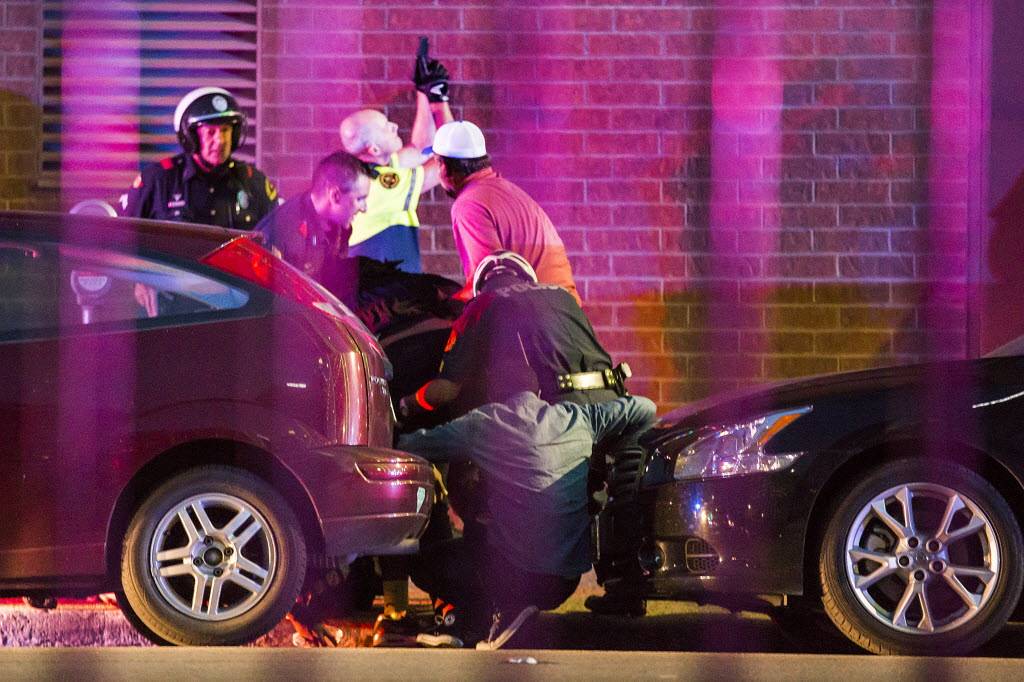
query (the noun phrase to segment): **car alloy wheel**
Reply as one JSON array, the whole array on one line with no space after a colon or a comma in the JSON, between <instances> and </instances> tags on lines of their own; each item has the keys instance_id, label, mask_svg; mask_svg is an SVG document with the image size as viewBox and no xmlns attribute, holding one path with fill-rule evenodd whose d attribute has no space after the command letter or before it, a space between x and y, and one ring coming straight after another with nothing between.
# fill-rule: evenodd
<instances>
[{"instance_id":1,"label":"car alloy wheel","mask_svg":"<svg viewBox=\"0 0 1024 682\"><path fill-rule=\"evenodd\" d=\"M277 562L277 550L266 520L252 505L233 495L205 494L191 497L168 510L158 524L150 545L150 570L160 592L170 605L182 613L200 620L216 621L234 618L250 610L267 592L273 580Z\"/></svg>"},{"instance_id":2,"label":"car alloy wheel","mask_svg":"<svg viewBox=\"0 0 1024 682\"><path fill-rule=\"evenodd\" d=\"M992 637L1004 625L1020 596L1024 575L1019 562L1012 559L1021 553L1021 533L1011 510L998 491L974 471L950 462L927 460L901 460L867 473L864 479L845 494L833 513L825 533L820 563L824 609L845 636L872 652L915 655L960 653L972 650Z\"/></svg>"},{"instance_id":3,"label":"car alloy wheel","mask_svg":"<svg viewBox=\"0 0 1024 682\"><path fill-rule=\"evenodd\" d=\"M891 488L877 495L865 504L855 520L847 537L845 551L847 577L860 603L875 617L898 631L915 634L941 633L955 629L978 615L991 599L1002 561L992 522L974 502L946 486L923 482L913 482Z\"/></svg>"},{"instance_id":4,"label":"car alloy wheel","mask_svg":"<svg viewBox=\"0 0 1024 682\"><path fill-rule=\"evenodd\" d=\"M246 643L268 632L284 617L297 598L306 574L306 543L297 517L281 494L258 476L232 466L206 465L180 473L149 494L132 518L124 540L121 577L126 617L142 634L158 644L201 645L230 645Z\"/></svg>"}]
</instances>

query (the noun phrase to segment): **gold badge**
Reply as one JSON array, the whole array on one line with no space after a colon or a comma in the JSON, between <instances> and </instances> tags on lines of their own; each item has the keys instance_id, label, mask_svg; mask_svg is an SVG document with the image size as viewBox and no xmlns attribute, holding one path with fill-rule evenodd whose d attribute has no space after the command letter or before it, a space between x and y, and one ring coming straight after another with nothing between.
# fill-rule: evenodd
<instances>
[{"instance_id":1,"label":"gold badge","mask_svg":"<svg viewBox=\"0 0 1024 682\"><path fill-rule=\"evenodd\" d=\"M268 198L272 202L276 200L278 195L278 190L267 177L265 180L265 191Z\"/></svg>"},{"instance_id":2,"label":"gold badge","mask_svg":"<svg viewBox=\"0 0 1024 682\"><path fill-rule=\"evenodd\" d=\"M386 189L392 189L398 185L400 181L399 174L392 172L384 172L379 175L378 178L382 186Z\"/></svg>"}]
</instances>

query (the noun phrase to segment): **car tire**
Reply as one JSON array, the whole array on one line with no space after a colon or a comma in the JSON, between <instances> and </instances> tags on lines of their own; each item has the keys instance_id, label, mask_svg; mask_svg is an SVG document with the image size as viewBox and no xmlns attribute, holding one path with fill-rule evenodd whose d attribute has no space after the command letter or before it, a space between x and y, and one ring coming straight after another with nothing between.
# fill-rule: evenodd
<instances>
[{"instance_id":1,"label":"car tire","mask_svg":"<svg viewBox=\"0 0 1024 682\"><path fill-rule=\"evenodd\" d=\"M1008 504L992 485L975 472L957 464L930 460L899 460L873 470L844 494L828 521L820 555L819 570L825 611L841 632L859 646L876 654L921 655L954 655L972 651L994 636L1006 623L1022 591L1021 531Z\"/></svg>"},{"instance_id":2,"label":"car tire","mask_svg":"<svg viewBox=\"0 0 1024 682\"><path fill-rule=\"evenodd\" d=\"M774 624L778 627L789 642L803 651L819 651L823 650L835 653L851 653L857 650L842 633L838 631L824 611L821 600L810 597L791 597L787 605L769 607L767 614Z\"/></svg>"},{"instance_id":3,"label":"car tire","mask_svg":"<svg viewBox=\"0 0 1024 682\"><path fill-rule=\"evenodd\" d=\"M249 642L275 627L295 603L306 573L306 544L298 521L284 498L262 479L246 471L226 466L203 466L181 474L156 489L139 507L128 526L123 548L121 569L126 618L156 644L191 645L235 645Z\"/></svg>"}]
</instances>

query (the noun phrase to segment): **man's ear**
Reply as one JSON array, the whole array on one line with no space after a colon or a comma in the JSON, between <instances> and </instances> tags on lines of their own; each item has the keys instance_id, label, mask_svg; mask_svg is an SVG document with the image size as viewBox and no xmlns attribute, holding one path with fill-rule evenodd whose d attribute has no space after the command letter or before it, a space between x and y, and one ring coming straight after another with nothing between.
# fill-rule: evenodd
<instances>
[{"instance_id":1,"label":"man's ear","mask_svg":"<svg viewBox=\"0 0 1024 682\"><path fill-rule=\"evenodd\" d=\"M343 193L339 187L335 185L336 186L331 186L328 190L328 198L330 202L336 205L340 205L342 202L342 197Z\"/></svg>"},{"instance_id":2,"label":"man's ear","mask_svg":"<svg viewBox=\"0 0 1024 682\"><path fill-rule=\"evenodd\" d=\"M381 152L381 148L377 143L372 143L367 146L367 152L371 155L375 157L379 156Z\"/></svg>"}]
</instances>

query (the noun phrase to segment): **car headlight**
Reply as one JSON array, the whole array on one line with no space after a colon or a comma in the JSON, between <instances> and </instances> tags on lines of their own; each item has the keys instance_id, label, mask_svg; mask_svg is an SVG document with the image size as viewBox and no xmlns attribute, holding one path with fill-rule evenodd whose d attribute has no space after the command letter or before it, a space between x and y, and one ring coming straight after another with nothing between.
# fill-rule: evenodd
<instances>
[{"instance_id":1,"label":"car headlight","mask_svg":"<svg viewBox=\"0 0 1024 682\"><path fill-rule=\"evenodd\" d=\"M679 453L675 464L674 477L679 480L726 477L759 472L768 472L787 468L804 453L798 452L767 454L764 449L768 442L795 420L811 411L811 406L769 413L744 422L722 427L706 427L698 432L697 439Z\"/></svg>"}]
</instances>

